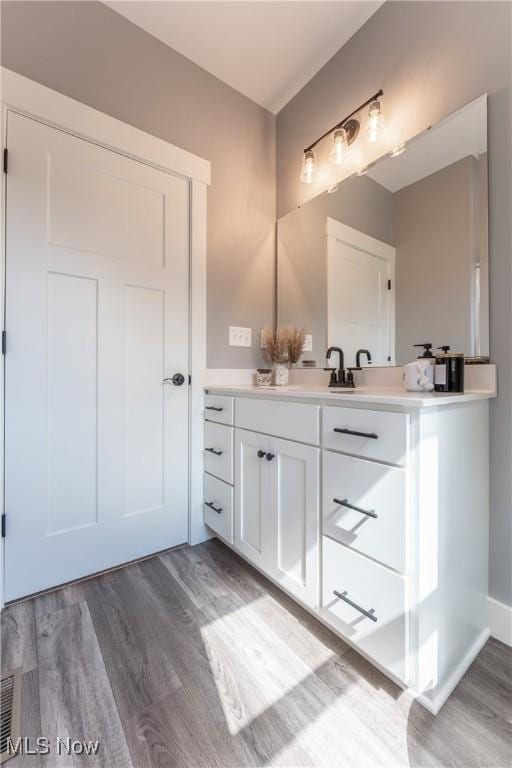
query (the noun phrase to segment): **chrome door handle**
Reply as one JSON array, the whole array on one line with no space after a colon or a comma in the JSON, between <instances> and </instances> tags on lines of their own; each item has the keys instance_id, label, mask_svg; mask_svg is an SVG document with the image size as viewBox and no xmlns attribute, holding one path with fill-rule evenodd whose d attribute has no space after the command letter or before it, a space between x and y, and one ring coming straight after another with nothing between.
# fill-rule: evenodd
<instances>
[{"instance_id":1,"label":"chrome door handle","mask_svg":"<svg viewBox=\"0 0 512 768\"><path fill-rule=\"evenodd\" d=\"M347 590L341 593L336 590L333 590L333 594L340 599L358 611L363 615L376 623L378 620L376 615L374 609L367 610L363 608L351 600L347 596Z\"/></svg>"},{"instance_id":2,"label":"chrome door handle","mask_svg":"<svg viewBox=\"0 0 512 768\"><path fill-rule=\"evenodd\" d=\"M339 500L341 499L334 498L333 503L340 505L375 519L378 517L374 510L366 510L353 504L349 503L347 499Z\"/></svg>"},{"instance_id":3,"label":"chrome door handle","mask_svg":"<svg viewBox=\"0 0 512 768\"><path fill-rule=\"evenodd\" d=\"M177 373L170 377L165 378L161 381L164 383L170 382L174 385L177 386L181 386L185 383L185 379L184 375L180 373Z\"/></svg>"}]
</instances>

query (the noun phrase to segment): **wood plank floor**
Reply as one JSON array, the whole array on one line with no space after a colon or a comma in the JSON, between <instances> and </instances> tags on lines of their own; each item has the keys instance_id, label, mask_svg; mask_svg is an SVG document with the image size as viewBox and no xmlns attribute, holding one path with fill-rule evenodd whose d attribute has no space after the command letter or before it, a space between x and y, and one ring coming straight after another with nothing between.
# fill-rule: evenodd
<instances>
[{"instance_id":1,"label":"wood plank floor","mask_svg":"<svg viewBox=\"0 0 512 768\"><path fill-rule=\"evenodd\" d=\"M512 649L491 639L437 717L430 714L222 544L215 540L195 547L176 550L60 590L6 608L2 618L2 669L23 668L23 735L99 740L101 745L96 756L17 756L8 762L9 768L32 768L74 765L110 768L198 768L202 766L444 766L508 768L512 763Z\"/></svg>"}]
</instances>

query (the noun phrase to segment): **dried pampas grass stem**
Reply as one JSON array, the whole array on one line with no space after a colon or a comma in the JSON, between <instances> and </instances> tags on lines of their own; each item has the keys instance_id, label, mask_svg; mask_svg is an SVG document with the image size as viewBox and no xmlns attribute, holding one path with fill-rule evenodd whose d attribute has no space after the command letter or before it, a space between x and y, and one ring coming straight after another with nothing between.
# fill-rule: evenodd
<instances>
[{"instance_id":1,"label":"dried pampas grass stem","mask_svg":"<svg viewBox=\"0 0 512 768\"><path fill-rule=\"evenodd\" d=\"M305 328L291 327L285 330L287 338L288 358L290 363L294 364L298 363L302 355L305 343Z\"/></svg>"},{"instance_id":2,"label":"dried pampas grass stem","mask_svg":"<svg viewBox=\"0 0 512 768\"><path fill-rule=\"evenodd\" d=\"M272 365L285 363L288 358L288 337L284 330L279 328L275 330L270 327L265 327L262 332L262 351L264 356Z\"/></svg>"}]
</instances>

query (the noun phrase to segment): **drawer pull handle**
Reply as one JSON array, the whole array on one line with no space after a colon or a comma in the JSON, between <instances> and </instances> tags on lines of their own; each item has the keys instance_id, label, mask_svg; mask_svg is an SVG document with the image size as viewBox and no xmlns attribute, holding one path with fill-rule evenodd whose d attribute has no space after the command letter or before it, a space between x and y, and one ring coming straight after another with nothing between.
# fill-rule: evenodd
<instances>
[{"instance_id":1,"label":"drawer pull handle","mask_svg":"<svg viewBox=\"0 0 512 768\"><path fill-rule=\"evenodd\" d=\"M219 507L217 507L211 502L205 502L205 505L214 511L218 514L222 513L223 509Z\"/></svg>"},{"instance_id":2,"label":"drawer pull handle","mask_svg":"<svg viewBox=\"0 0 512 768\"><path fill-rule=\"evenodd\" d=\"M265 457L266 456L266 452L262 450L258 450L257 455L260 459Z\"/></svg>"},{"instance_id":3,"label":"drawer pull handle","mask_svg":"<svg viewBox=\"0 0 512 768\"><path fill-rule=\"evenodd\" d=\"M266 455L266 460L269 461L273 460L275 457L275 455L269 452L267 452Z\"/></svg>"},{"instance_id":4,"label":"drawer pull handle","mask_svg":"<svg viewBox=\"0 0 512 768\"><path fill-rule=\"evenodd\" d=\"M340 500L334 497L333 502L337 504L348 508L375 519L378 517L374 510L366 510L353 504L349 503L347 499Z\"/></svg>"},{"instance_id":5,"label":"drawer pull handle","mask_svg":"<svg viewBox=\"0 0 512 768\"><path fill-rule=\"evenodd\" d=\"M367 433L359 431L356 431L345 428L334 428L334 432L354 436L363 437L371 439L378 439L378 435L375 433Z\"/></svg>"},{"instance_id":6,"label":"drawer pull handle","mask_svg":"<svg viewBox=\"0 0 512 768\"><path fill-rule=\"evenodd\" d=\"M223 411L225 409L222 407L211 406L207 406L206 405L205 410L209 410L219 412Z\"/></svg>"},{"instance_id":7,"label":"drawer pull handle","mask_svg":"<svg viewBox=\"0 0 512 768\"><path fill-rule=\"evenodd\" d=\"M345 602L358 611L363 615L373 621L377 623L377 617L375 614L374 609L367 610L361 607L355 603L347 597L347 592L340 593L336 590L333 590L333 594L337 597Z\"/></svg>"},{"instance_id":8,"label":"drawer pull handle","mask_svg":"<svg viewBox=\"0 0 512 768\"><path fill-rule=\"evenodd\" d=\"M205 448L206 451L211 453L217 456L221 456L223 452L223 451L212 448Z\"/></svg>"}]
</instances>

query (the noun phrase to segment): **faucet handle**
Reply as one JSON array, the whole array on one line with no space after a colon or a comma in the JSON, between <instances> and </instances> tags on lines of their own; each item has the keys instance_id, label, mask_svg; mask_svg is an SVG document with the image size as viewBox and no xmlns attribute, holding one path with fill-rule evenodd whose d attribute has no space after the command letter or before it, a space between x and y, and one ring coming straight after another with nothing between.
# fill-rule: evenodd
<instances>
[{"instance_id":1,"label":"faucet handle","mask_svg":"<svg viewBox=\"0 0 512 768\"><path fill-rule=\"evenodd\" d=\"M361 367L348 367L347 370L347 374L346 383L347 387L351 388L355 388L355 383L354 376L353 372L362 370Z\"/></svg>"}]
</instances>

